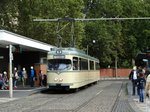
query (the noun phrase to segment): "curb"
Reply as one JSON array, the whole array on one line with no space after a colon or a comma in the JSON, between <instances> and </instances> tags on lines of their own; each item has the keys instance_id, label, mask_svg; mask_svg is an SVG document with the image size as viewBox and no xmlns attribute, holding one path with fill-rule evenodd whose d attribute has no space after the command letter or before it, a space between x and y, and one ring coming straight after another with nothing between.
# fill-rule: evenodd
<instances>
[{"instance_id":1,"label":"curb","mask_svg":"<svg viewBox=\"0 0 150 112\"><path fill-rule=\"evenodd\" d=\"M109 77L105 78L100 78L100 80L128 80L128 78L126 77Z\"/></svg>"}]
</instances>

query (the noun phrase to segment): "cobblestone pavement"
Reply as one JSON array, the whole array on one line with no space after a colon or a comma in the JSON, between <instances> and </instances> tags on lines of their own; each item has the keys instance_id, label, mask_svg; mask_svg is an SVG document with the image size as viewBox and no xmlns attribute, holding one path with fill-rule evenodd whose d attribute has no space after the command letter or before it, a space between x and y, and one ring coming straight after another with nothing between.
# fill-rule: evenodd
<instances>
[{"instance_id":1,"label":"cobblestone pavement","mask_svg":"<svg viewBox=\"0 0 150 112\"><path fill-rule=\"evenodd\" d=\"M137 112L150 112L150 98L145 97L144 99L144 103L139 102L139 98L138 95L132 96L132 85L130 80L128 83L128 87L127 85L128 89L128 93L129 101L133 109Z\"/></svg>"},{"instance_id":2,"label":"cobblestone pavement","mask_svg":"<svg viewBox=\"0 0 150 112\"><path fill-rule=\"evenodd\" d=\"M5 103L1 103L0 108L0 112L41 112L39 111L46 112L112 112L112 108L116 110L113 112L133 112L130 107L130 106L127 102L127 98L124 93L125 89L121 89L124 88L126 83L123 81L101 81L97 84L80 90L80 91L72 93L65 92L59 91L53 92L55 91L50 91L46 93L41 94L41 93L36 94L26 97L20 99L16 99ZM119 94L119 99L117 99L117 98ZM118 104L115 107L114 104ZM122 110L120 109L123 108Z\"/></svg>"},{"instance_id":3,"label":"cobblestone pavement","mask_svg":"<svg viewBox=\"0 0 150 112\"><path fill-rule=\"evenodd\" d=\"M15 100L26 97L39 92L44 89L46 88L44 87L32 87L34 88L28 87L18 87L17 89L13 90L13 98L9 98L10 94L9 96L9 90L0 90L0 104L3 103Z\"/></svg>"},{"instance_id":4,"label":"cobblestone pavement","mask_svg":"<svg viewBox=\"0 0 150 112\"><path fill-rule=\"evenodd\" d=\"M135 112L133 109L133 107L132 109L128 101L127 88L126 90L127 86L127 83L125 82L123 82L122 87L119 94L115 105L114 108L113 112Z\"/></svg>"}]
</instances>

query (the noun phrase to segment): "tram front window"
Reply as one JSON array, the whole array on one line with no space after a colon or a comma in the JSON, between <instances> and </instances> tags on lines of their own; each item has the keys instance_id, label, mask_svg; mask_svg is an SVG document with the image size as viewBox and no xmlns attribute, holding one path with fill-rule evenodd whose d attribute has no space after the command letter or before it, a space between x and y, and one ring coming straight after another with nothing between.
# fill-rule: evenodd
<instances>
[{"instance_id":1,"label":"tram front window","mask_svg":"<svg viewBox=\"0 0 150 112\"><path fill-rule=\"evenodd\" d=\"M69 70L71 67L71 60L67 59L50 59L52 60L48 60L48 66L49 70Z\"/></svg>"}]
</instances>

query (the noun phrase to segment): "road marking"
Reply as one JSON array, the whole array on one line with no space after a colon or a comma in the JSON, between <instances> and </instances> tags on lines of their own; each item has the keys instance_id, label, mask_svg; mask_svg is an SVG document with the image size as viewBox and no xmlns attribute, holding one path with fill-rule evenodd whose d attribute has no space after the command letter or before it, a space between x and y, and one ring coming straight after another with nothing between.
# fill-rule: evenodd
<instances>
[{"instance_id":1,"label":"road marking","mask_svg":"<svg viewBox=\"0 0 150 112\"><path fill-rule=\"evenodd\" d=\"M103 90L100 91L96 94L96 96L100 94Z\"/></svg>"},{"instance_id":2,"label":"road marking","mask_svg":"<svg viewBox=\"0 0 150 112\"><path fill-rule=\"evenodd\" d=\"M38 90L47 89L44 87L42 88L37 88L29 89L19 90L20 89L16 90L18 89L13 89L13 91L34 91ZM6 91L6 92L10 90L0 90L1 91Z\"/></svg>"},{"instance_id":3,"label":"road marking","mask_svg":"<svg viewBox=\"0 0 150 112\"><path fill-rule=\"evenodd\" d=\"M118 96L120 97L122 92L122 89L121 89Z\"/></svg>"},{"instance_id":4,"label":"road marking","mask_svg":"<svg viewBox=\"0 0 150 112\"><path fill-rule=\"evenodd\" d=\"M17 98L0 98L0 103L3 103L15 100L19 99Z\"/></svg>"}]
</instances>

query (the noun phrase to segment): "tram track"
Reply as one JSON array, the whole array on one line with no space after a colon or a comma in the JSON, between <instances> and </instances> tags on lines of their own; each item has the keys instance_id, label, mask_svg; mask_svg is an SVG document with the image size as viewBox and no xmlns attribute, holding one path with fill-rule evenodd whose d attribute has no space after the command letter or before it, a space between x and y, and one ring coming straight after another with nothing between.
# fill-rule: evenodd
<instances>
[{"instance_id":1,"label":"tram track","mask_svg":"<svg viewBox=\"0 0 150 112\"><path fill-rule=\"evenodd\" d=\"M97 94L98 95L102 92L104 91L102 90L100 91L96 94L95 95L95 96L90 99L84 103L74 110L71 112L78 112L78 110L79 110L85 106L91 101L95 98L97 97Z\"/></svg>"},{"instance_id":2,"label":"tram track","mask_svg":"<svg viewBox=\"0 0 150 112\"><path fill-rule=\"evenodd\" d=\"M43 93L38 93L30 96L21 100L17 100L6 104L2 104L0 107L0 111L7 111L11 110L11 112L15 112L19 110L20 108L20 112L38 112L36 111L51 112L134 112L129 105L127 98L126 98L124 90L125 86L125 82L119 81L102 81L98 83L98 84L90 86L86 88L80 89L80 91L76 92L53 91L48 91L48 90Z\"/></svg>"},{"instance_id":3,"label":"tram track","mask_svg":"<svg viewBox=\"0 0 150 112\"><path fill-rule=\"evenodd\" d=\"M61 100L70 98L70 97L74 96L75 93L72 93L73 92L69 93L67 92L67 93L65 93L64 91L60 93L60 91L50 91L51 93L49 93L49 94L55 94L55 96L58 96L52 100L49 100L48 101L42 104L44 106L44 105L50 104L50 103L55 103L62 100ZM41 105L37 105L37 106L32 107L32 109L30 108L30 112L34 112L35 111L36 112L37 109L41 107ZM44 94L48 94L49 91L47 91L47 93ZM68 94L66 95L66 94ZM60 96L59 95L60 95Z\"/></svg>"},{"instance_id":4,"label":"tram track","mask_svg":"<svg viewBox=\"0 0 150 112\"><path fill-rule=\"evenodd\" d=\"M122 82L122 84L118 94L115 102L112 108L111 112L135 112L130 105L128 101L128 98L125 91L126 86L125 88L126 85L127 84Z\"/></svg>"},{"instance_id":5,"label":"tram track","mask_svg":"<svg viewBox=\"0 0 150 112\"><path fill-rule=\"evenodd\" d=\"M80 90L78 91L66 91L52 90L54 91L48 90L50 91L47 90L43 93L41 94L46 94L51 96L52 95L56 96L57 97L52 100L49 100L44 103L41 104L43 105L39 104L41 105L37 105L33 107L32 106L29 110L25 110L27 111L31 110L29 111L33 112L35 111L42 106L53 103L53 104L58 102L65 101L63 100L68 99L73 97L79 92L81 92L87 89L85 88L80 88ZM54 110L61 111L63 110L55 109L53 110L56 111ZM72 110L72 112L77 112L73 110ZM100 92L97 93L97 94L98 95ZM92 87L90 86L91 87L86 87L88 88Z\"/></svg>"},{"instance_id":6,"label":"tram track","mask_svg":"<svg viewBox=\"0 0 150 112\"><path fill-rule=\"evenodd\" d=\"M116 112L117 107L119 100L120 97L122 93L123 84L122 82L121 87L119 91L115 102L112 108L112 111L110 112Z\"/></svg>"}]
</instances>

